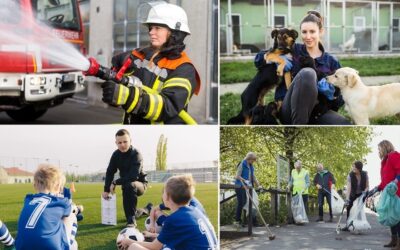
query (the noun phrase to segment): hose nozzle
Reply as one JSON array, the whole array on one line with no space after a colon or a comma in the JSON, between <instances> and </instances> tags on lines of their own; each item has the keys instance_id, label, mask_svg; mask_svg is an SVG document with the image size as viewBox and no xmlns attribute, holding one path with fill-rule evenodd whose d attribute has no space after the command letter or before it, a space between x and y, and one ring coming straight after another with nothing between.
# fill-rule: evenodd
<instances>
[{"instance_id":1,"label":"hose nozzle","mask_svg":"<svg viewBox=\"0 0 400 250\"><path fill-rule=\"evenodd\" d=\"M97 76L98 70L99 72L100 65L96 60L95 58L91 57L87 60L89 60L90 65L87 71L84 71L83 74L87 76Z\"/></svg>"},{"instance_id":2,"label":"hose nozzle","mask_svg":"<svg viewBox=\"0 0 400 250\"><path fill-rule=\"evenodd\" d=\"M117 82L116 73L116 72L99 64L95 58L91 57L92 58L89 58L90 65L87 71L83 72L84 75L89 76L95 76L105 81L112 80Z\"/></svg>"}]
</instances>

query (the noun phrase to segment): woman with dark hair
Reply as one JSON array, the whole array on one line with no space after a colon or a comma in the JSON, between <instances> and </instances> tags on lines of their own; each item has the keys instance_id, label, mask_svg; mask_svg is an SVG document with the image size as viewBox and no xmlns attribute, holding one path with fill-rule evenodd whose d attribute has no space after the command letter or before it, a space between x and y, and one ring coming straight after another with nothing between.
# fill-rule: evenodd
<instances>
[{"instance_id":1,"label":"woman with dark hair","mask_svg":"<svg viewBox=\"0 0 400 250\"><path fill-rule=\"evenodd\" d=\"M353 202L359 197L364 194L365 198L368 190L369 190L369 178L367 172L362 170L363 168L363 163L360 161L355 161L352 166L352 170L349 174L347 178L347 189L346 196L347 214L347 218L349 217L350 211L353 206ZM344 227L343 231L348 231L348 227Z\"/></svg>"},{"instance_id":2,"label":"woman with dark hair","mask_svg":"<svg viewBox=\"0 0 400 250\"><path fill-rule=\"evenodd\" d=\"M325 76L333 74L341 66L338 60L327 52L325 50L321 42L321 38L324 32L323 25L323 17L316 11L309 11L300 24L300 34L303 44L296 43L292 52L293 60L289 60L287 56L283 56L287 63L284 71L290 71L292 76L292 82L288 90L284 81L278 86L275 92L275 101L279 102L283 101L281 111L281 122L285 124L327 124L350 125L350 122L336 112L344 103L339 89L326 82ZM266 63L261 52L256 56L255 63L259 69ZM304 59L310 57L313 59L315 65L314 69L310 67L304 67L303 63Z\"/></svg>"},{"instance_id":3,"label":"woman with dark hair","mask_svg":"<svg viewBox=\"0 0 400 250\"><path fill-rule=\"evenodd\" d=\"M379 191L383 191L387 184L393 181L397 184L397 196L400 197L400 153L397 152L391 142L386 140L383 140L378 144L379 156L381 159L381 168L380 172L381 176L381 182L378 186L371 190L369 196L371 196L375 193ZM387 247L391 247L395 250L400 250L400 222L396 225L391 227L391 241L387 244L383 246ZM397 212L400 213L400 211Z\"/></svg>"},{"instance_id":4,"label":"woman with dark hair","mask_svg":"<svg viewBox=\"0 0 400 250\"><path fill-rule=\"evenodd\" d=\"M190 123L186 112L192 95L198 93L200 89L200 80L199 75L189 58L184 51L185 47L184 40L190 32L186 13L180 6L163 2L151 2L147 18L143 23L148 29L150 46L136 49L114 56L112 60L113 70L117 72L123 72L125 76L129 76L129 84L125 86L114 81L107 81L102 84L103 92L103 101L114 106L121 106L125 111L124 124L151 124L158 123L169 124ZM95 76L102 78L101 73L96 72Z\"/></svg>"}]
</instances>

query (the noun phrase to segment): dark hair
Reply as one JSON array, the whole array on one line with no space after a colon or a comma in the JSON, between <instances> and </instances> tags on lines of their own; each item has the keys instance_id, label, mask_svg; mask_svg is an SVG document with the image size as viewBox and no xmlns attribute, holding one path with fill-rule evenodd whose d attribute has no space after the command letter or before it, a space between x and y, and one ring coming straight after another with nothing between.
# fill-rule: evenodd
<instances>
[{"instance_id":1,"label":"dark hair","mask_svg":"<svg viewBox=\"0 0 400 250\"><path fill-rule=\"evenodd\" d=\"M312 22L317 24L320 30L321 29L323 28L323 18L319 12L314 10L309 10L311 11L308 11L306 16L303 19L300 24L300 29L301 27L301 25L305 22Z\"/></svg>"},{"instance_id":2,"label":"dark hair","mask_svg":"<svg viewBox=\"0 0 400 250\"><path fill-rule=\"evenodd\" d=\"M363 168L363 163L360 161L356 161L353 163L355 167L356 168L361 172Z\"/></svg>"},{"instance_id":3,"label":"dark hair","mask_svg":"<svg viewBox=\"0 0 400 250\"><path fill-rule=\"evenodd\" d=\"M181 53L185 48L185 44L183 42L185 38L187 35L187 33L181 31L173 30L169 29L171 30L171 34L167 41L166 42L162 47L160 53L161 56L166 57L170 59L174 59L179 57Z\"/></svg>"},{"instance_id":4,"label":"dark hair","mask_svg":"<svg viewBox=\"0 0 400 250\"><path fill-rule=\"evenodd\" d=\"M120 131L119 129L115 135L117 137L118 136L122 136L126 135L130 136L129 130L128 132L126 129L120 129Z\"/></svg>"}]
</instances>

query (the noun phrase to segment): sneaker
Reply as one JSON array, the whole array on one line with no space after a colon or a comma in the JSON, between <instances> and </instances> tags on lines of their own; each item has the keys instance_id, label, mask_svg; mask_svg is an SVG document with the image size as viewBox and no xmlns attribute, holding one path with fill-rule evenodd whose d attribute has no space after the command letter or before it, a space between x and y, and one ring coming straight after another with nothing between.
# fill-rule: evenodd
<instances>
[{"instance_id":1,"label":"sneaker","mask_svg":"<svg viewBox=\"0 0 400 250\"><path fill-rule=\"evenodd\" d=\"M239 221L234 221L233 224L234 227L238 229L242 228L241 227L241 222Z\"/></svg>"},{"instance_id":2,"label":"sneaker","mask_svg":"<svg viewBox=\"0 0 400 250\"><path fill-rule=\"evenodd\" d=\"M143 216L144 215L148 215L146 210L142 208L138 208L135 213L135 218L137 219Z\"/></svg>"},{"instance_id":3,"label":"sneaker","mask_svg":"<svg viewBox=\"0 0 400 250\"><path fill-rule=\"evenodd\" d=\"M344 231L348 232L349 230L349 229L346 225L345 227L340 229L342 231Z\"/></svg>"},{"instance_id":4,"label":"sneaker","mask_svg":"<svg viewBox=\"0 0 400 250\"><path fill-rule=\"evenodd\" d=\"M148 215L149 215L151 210L153 206L153 204L152 203L148 203L144 208L146 210L147 214Z\"/></svg>"},{"instance_id":5,"label":"sneaker","mask_svg":"<svg viewBox=\"0 0 400 250\"><path fill-rule=\"evenodd\" d=\"M327 221L330 223L332 223L333 222L333 218L332 217Z\"/></svg>"},{"instance_id":6,"label":"sneaker","mask_svg":"<svg viewBox=\"0 0 400 250\"><path fill-rule=\"evenodd\" d=\"M137 224L134 216L133 216L131 221L128 221L126 225L126 227L135 227L136 229L137 225Z\"/></svg>"}]
</instances>

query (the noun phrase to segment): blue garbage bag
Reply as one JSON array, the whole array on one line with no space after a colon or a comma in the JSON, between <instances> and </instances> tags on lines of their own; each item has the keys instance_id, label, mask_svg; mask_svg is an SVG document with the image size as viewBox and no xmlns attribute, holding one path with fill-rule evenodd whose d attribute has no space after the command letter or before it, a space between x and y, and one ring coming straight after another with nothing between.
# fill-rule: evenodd
<instances>
[{"instance_id":1,"label":"blue garbage bag","mask_svg":"<svg viewBox=\"0 0 400 250\"><path fill-rule=\"evenodd\" d=\"M384 189L384 190L379 200L377 207L377 211L379 216L378 219L379 223L386 226L393 226L400 222L400 199L396 194L397 190L397 186L394 182L390 182Z\"/></svg>"}]
</instances>

